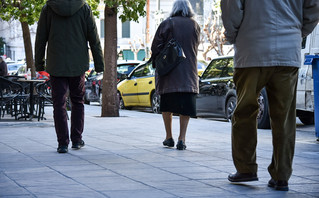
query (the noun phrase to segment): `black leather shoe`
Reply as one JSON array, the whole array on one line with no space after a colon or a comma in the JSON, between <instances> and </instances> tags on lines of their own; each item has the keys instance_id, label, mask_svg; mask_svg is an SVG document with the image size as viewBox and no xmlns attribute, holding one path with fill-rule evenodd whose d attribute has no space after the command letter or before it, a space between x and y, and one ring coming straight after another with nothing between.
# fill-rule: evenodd
<instances>
[{"instance_id":1,"label":"black leather shoe","mask_svg":"<svg viewBox=\"0 0 319 198\"><path fill-rule=\"evenodd\" d=\"M268 183L268 187L275 188L276 184L276 181L274 179L270 179Z\"/></svg>"},{"instance_id":2,"label":"black leather shoe","mask_svg":"<svg viewBox=\"0 0 319 198\"><path fill-rule=\"evenodd\" d=\"M276 190L283 191L287 191L289 190L288 183L289 182L281 180L275 181L274 179L270 179L268 183L268 187L276 188L274 189Z\"/></svg>"},{"instance_id":3,"label":"black leather shoe","mask_svg":"<svg viewBox=\"0 0 319 198\"><path fill-rule=\"evenodd\" d=\"M180 140L179 140L176 146L177 149L180 150L185 150L186 149L186 145L184 141Z\"/></svg>"},{"instance_id":4,"label":"black leather shoe","mask_svg":"<svg viewBox=\"0 0 319 198\"><path fill-rule=\"evenodd\" d=\"M170 138L165 140L164 139L163 144L164 146L173 147L174 147L175 143L173 139L174 138Z\"/></svg>"},{"instance_id":5,"label":"black leather shoe","mask_svg":"<svg viewBox=\"0 0 319 198\"><path fill-rule=\"evenodd\" d=\"M78 149L82 148L85 144L85 143L82 139L80 142L72 143L72 149Z\"/></svg>"},{"instance_id":6,"label":"black leather shoe","mask_svg":"<svg viewBox=\"0 0 319 198\"><path fill-rule=\"evenodd\" d=\"M58 146L57 151L59 153L67 153L68 151L68 146Z\"/></svg>"},{"instance_id":7,"label":"black leather shoe","mask_svg":"<svg viewBox=\"0 0 319 198\"><path fill-rule=\"evenodd\" d=\"M258 178L256 173L241 173L237 172L233 174L231 174L228 176L228 180L232 182L245 182L254 181L258 181Z\"/></svg>"}]
</instances>

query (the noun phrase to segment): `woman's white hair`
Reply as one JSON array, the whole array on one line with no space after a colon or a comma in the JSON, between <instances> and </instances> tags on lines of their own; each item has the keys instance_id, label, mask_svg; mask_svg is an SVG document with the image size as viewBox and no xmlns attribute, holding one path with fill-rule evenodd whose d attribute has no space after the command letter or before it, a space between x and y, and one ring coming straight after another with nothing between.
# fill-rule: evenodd
<instances>
[{"instance_id":1,"label":"woman's white hair","mask_svg":"<svg viewBox=\"0 0 319 198\"><path fill-rule=\"evenodd\" d=\"M195 15L191 5L189 1L187 0L175 0L173 4L172 10L169 16L172 17L177 16L190 17L190 18L194 16Z\"/></svg>"}]
</instances>

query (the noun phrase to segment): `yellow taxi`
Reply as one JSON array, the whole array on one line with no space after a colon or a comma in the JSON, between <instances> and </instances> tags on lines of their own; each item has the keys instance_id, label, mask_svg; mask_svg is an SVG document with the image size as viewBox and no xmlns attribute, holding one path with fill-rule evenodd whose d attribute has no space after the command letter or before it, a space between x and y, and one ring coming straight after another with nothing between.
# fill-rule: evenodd
<instances>
[{"instance_id":1,"label":"yellow taxi","mask_svg":"<svg viewBox=\"0 0 319 198\"><path fill-rule=\"evenodd\" d=\"M120 104L120 108L125 109L130 109L133 107L151 107L154 113L159 113L159 106L160 97L155 92L155 70L152 66L152 62L149 61L146 63L138 66L130 73L126 79L118 83L117 87L119 98Z\"/></svg>"}]
</instances>

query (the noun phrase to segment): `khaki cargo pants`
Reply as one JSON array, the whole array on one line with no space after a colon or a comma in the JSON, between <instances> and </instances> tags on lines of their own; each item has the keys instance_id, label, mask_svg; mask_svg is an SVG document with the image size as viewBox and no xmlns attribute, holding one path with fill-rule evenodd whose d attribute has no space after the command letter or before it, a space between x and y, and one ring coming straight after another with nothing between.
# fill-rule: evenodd
<instances>
[{"instance_id":1,"label":"khaki cargo pants","mask_svg":"<svg viewBox=\"0 0 319 198\"><path fill-rule=\"evenodd\" d=\"M256 153L257 139L257 122L258 106L257 99L262 88L266 87L269 105L269 110L272 133L273 152L271 164L269 165L268 170L272 178L276 180L284 180L288 181L292 173L292 163L294 154L296 127L296 91L298 76L298 68L294 67L287 67L282 66L278 67L259 67L234 69L234 81L236 86L237 96L237 105L232 118L232 153L234 164L238 172L243 173L257 173Z\"/></svg>"}]
</instances>

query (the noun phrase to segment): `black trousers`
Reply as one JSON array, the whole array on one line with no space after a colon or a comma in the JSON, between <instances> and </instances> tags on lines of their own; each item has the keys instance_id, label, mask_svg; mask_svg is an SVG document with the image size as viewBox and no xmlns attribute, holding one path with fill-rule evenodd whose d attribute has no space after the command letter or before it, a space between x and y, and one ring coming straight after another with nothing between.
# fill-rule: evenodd
<instances>
[{"instance_id":1,"label":"black trousers","mask_svg":"<svg viewBox=\"0 0 319 198\"><path fill-rule=\"evenodd\" d=\"M60 146L69 144L69 138L68 119L66 107L66 102L68 90L71 101L72 106L71 115L71 142L78 142L82 140L82 136L84 125L84 98L85 90L84 86L85 80L85 74L75 77L60 77L50 76L52 89L52 96L54 112L53 113L56 133L57 135L57 140Z\"/></svg>"}]
</instances>

